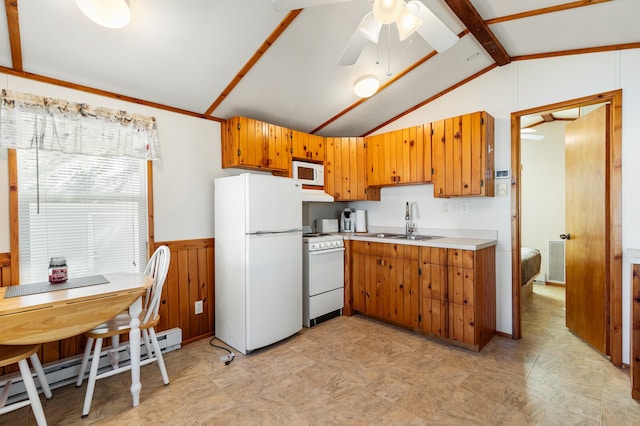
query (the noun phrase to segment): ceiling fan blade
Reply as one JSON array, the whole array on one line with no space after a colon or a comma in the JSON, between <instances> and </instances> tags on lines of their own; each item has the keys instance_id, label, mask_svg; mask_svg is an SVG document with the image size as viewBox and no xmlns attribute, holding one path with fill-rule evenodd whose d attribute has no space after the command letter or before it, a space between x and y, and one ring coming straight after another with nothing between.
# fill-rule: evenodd
<instances>
[{"instance_id":1,"label":"ceiling fan blade","mask_svg":"<svg viewBox=\"0 0 640 426\"><path fill-rule=\"evenodd\" d=\"M437 51L442 52L453 46L459 39L457 35L452 31L434 14L421 1L413 0L408 3L413 10L418 10L418 16L424 23L415 31Z\"/></svg>"},{"instance_id":2,"label":"ceiling fan blade","mask_svg":"<svg viewBox=\"0 0 640 426\"><path fill-rule=\"evenodd\" d=\"M543 135L539 135L528 133L521 133L521 139L534 140L540 140L544 139L544 137Z\"/></svg>"},{"instance_id":3,"label":"ceiling fan blade","mask_svg":"<svg viewBox=\"0 0 640 426\"><path fill-rule=\"evenodd\" d=\"M330 4L352 1L353 0L273 0L273 7L275 11L280 12L306 8L309 7L322 6Z\"/></svg>"},{"instance_id":4,"label":"ceiling fan blade","mask_svg":"<svg viewBox=\"0 0 640 426\"><path fill-rule=\"evenodd\" d=\"M382 27L375 18L373 12L368 12L363 18L358 26L358 30L365 36L374 43L377 43L379 39L379 35L381 31Z\"/></svg>"},{"instance_id":5,"label":"ceiling fan blade","mask_svg":"<svg viewBox=\"0 0 640 426\"><path fill-rule=\"evenodd\" d=\"M338 61L338 65L352 65L355 63L367 44L371 41L360 31L357 28L349 41L342 54Z\"/></svg>"}]
</instances>

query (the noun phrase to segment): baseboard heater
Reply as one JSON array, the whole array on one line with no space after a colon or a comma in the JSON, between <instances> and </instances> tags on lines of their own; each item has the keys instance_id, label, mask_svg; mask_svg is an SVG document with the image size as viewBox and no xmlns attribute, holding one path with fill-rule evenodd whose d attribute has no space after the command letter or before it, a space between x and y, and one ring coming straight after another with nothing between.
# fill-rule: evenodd
<instances>
[{"instance_id":1,"label":"baseboard heater","mask_svg":"<svg viewBox=\"0 0 640 426\"><path fill-rule=\"evenodd\" d=\"M51 390L76 382L79 373L83 355L77 355L50 364L42 365ZM163 354L167 353L180 348L182 340L182 333L180 328L173 328L156 334L157 336L159 345ZM21 377L19 373L11 373L12 383L9 396L8 403L17 401L27 399L27 395ZM111 365L109 361L108 356L104 351L110 348L103 348L103 353L100 360L99 367L99 372L111 369ZM128 363L129 359L129 350L120 352L120 361L123 365ZM142 342L140 351L142 360L146 355L146 348ZM41 392L41 388L37 379L34 373L34 380L38 387L38 391ZM129 341L120 343L120 347L129 347ZM85 379L88 377L90 364L85 375ZM7 379L3 376L0 381Z\"/></svg>"}]
</instances>

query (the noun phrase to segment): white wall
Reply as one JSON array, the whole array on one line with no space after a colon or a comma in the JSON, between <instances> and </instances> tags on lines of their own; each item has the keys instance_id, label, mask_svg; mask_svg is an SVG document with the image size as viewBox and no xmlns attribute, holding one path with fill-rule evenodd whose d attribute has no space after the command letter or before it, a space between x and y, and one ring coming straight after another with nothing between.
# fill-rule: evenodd
<instances>
[{"instance_id":1,"label":"white wall","mask_svg":"<svg viewBox=\"0 0 640 426\"><path fill-rule=\"evenodd\" d=\"M495 118L495 169L510 169L510 114L514 112L618 89L623 90L622 228L623 238L623 362L629 362L630 288L628 249L640 247L640 223L637 219L640 208L640 169L635 163L640 154L640 80L640 49L629 50L514 62L491 71L402 118L378 131L384 132L484 109ZM452 199L448 214L442 208L443 200L433 198L431 184L423 186L388 188L382 191L382 200L377 206L373 203L353 203L361 208L368 208L370 224L403 226L403 201L417 201L421 214L419 226L438 227L450 227L454 225L462 228L498 230L497 261L497 330L507 333L512 333L511 308L511 236L510 197ZM469 213L463 214L456 208L462 200L469 203Z\"/></svg>"},{"instance_id":2,"label":"white wall","mask_svg":"<svg viewBox=\"0 0 640 426\"><path fill-rule=\"evenodd\" d=\"M536 127L537 135L544 136L543 140L530 140L522 139L521 146L521 158L522 162L521 183L522 194L521 205L521 236L522 246L539 249L542 256L541 272L546 274L548 261L547 240L559 240L559 235L565 232L565 152L564 130L568 121L553 121Z\"/></svg>"}]
</instances>

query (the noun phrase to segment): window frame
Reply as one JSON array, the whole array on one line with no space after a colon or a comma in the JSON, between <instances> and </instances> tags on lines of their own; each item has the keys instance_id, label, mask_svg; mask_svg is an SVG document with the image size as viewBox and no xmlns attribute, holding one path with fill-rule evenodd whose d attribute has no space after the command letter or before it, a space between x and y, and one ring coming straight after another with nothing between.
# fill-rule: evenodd
<instances>
[{"instance_id":1,"label":"window frame","mask_svg":"<svg viewBox=\"0 0 640 426\"><path fill-rule=\"evenodd\" d=\"M19 230L18 193L17 154L15 149L8 148L9 192L10 243L10 267L11 281L12 285L16 285L20 284L20 271L19 267L20 263ZM147 246L147 259L152 251L155 250L154 231L153 196L153 182L152 161L147 159L147 221L148 225Z\"/></svg>"}]
</instances>

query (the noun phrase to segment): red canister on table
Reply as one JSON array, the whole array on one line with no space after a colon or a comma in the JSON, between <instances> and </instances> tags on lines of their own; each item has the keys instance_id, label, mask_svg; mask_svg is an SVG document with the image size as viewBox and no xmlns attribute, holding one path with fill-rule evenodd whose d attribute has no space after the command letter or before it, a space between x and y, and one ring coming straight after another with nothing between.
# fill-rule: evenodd
<instances>
[{"instance_id":1,"label":"red canister on table","mask_svg":"<svg viewBox=\"0 0 640 426\"><path fill-rule=\"evenodd\" d=\"M49 278L49 282L53 284L66 282L68 277L67 272L67 266L65 257L53 257L50 259L50 263L48 271Z\"/></svg>"}]
</instances>

